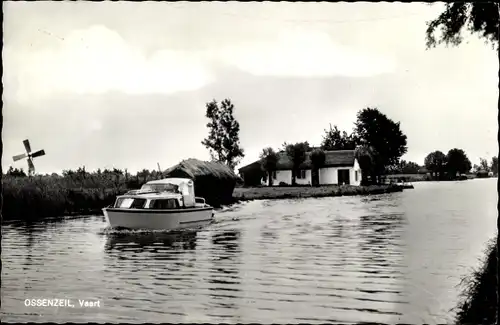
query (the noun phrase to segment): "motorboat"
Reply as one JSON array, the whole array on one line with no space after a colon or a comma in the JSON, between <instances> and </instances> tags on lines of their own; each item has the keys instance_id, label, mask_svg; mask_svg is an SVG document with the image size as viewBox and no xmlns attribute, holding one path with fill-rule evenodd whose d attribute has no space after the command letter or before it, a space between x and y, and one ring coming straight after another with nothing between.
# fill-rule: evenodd
<instances>
[{"instance_id":1,"label":"motorboat","mask_svg":"<svg viewBox=\"0 0 500 325\"><path fill-rule=\"evenodd\" d=\"M109 206L103 209L104 215L109 226L113 228L145 229L156 230L168 230L190 228L194 228L209 224L214 219L214 211L213 207L207 204L203 198L195 197L194 183L191 179L183 178L167 178L163 179L151 181L146 183L138 190L133 190L121 195L117 196L113 206Z\"/></svg>"}]
</instances>

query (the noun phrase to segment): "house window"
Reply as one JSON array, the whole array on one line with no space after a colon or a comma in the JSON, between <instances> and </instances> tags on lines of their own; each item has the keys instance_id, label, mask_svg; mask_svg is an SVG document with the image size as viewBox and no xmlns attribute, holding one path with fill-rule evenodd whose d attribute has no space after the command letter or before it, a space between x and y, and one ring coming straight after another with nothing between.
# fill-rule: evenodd
<instances>
[{"instance_id":1,"label":"house window","mask_svg":"<svg viewBox=\"0 0 500 325\"><path fill-rule=\"evenodd\" d=\"M273 171L272 173L272 177L275 181L277 179L277 175L276 171Z\"/></svg>"},{"instance_id":2,"label":"house window","mask_svg":"<svg viewBox=\"0 0 500 325\"><path fill-rule=\"evenodd\" d=\"M358 181L358 171L355 171L355 181Z\"/></svg>"},{"instance_id":3,"label":"house window","mask_svg":"<svg viewBox=\"0 0 500 325\"><path fill-rule=\"evenodd\" d=\"M304 170L299 170L298 173L297 178L300 179L305 179L306 177L306 171Z\"/></svg>"}]
</instances>

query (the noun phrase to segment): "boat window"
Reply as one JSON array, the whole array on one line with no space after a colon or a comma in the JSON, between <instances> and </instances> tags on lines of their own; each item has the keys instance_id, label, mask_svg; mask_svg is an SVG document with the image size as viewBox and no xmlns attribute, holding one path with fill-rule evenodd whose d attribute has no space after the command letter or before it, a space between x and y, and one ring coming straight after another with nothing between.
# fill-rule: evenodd
<instances>
[{"instance_id":1,"label":"boat window","mask_svg":"<svg viewBox=\"0 0 500 325\"><path fill-rule=\"evenodd\" d=\"M161 191L178 192L178 186L173 184L144 184L141 188L141 190L157 191Z\"/></svg>"},{"instance_id":2,"label":"boat window","mask_svg":"<svg viewBox=\"0 0 500 325\"><path fill-rule=\"evenodd\" d=\"M120 198L116 201L115 206L115 208L143 208L145 204L146 200L147 199L137 198Z\"/></svg>"},{"instance_id":3,"label":"boat window","mask_svg":"<svg viewBox=\"0 0 500 325\"><path fill-rule=\"evenodd\" d=\"M120 198L116 200L115 208L129 208L133 201L133 198Z\"/></svg>"},{"instance_id":4,"label":"boat window","mask_svg":"<svg viewBox=\"0 0 500 325\"><path fill-rule=\"evenodd\" d=\"M179 208L178 201L175 199L157 199L159 200L155 200L150 203L150 208L155 209L174 209Z\"/></svg>"},{"instance_id":5,"label":"boat window","mask_svg":"<svg viewBox=\"0 0 500 325\"><path fill-rule=\"evenodd\" d=\"M146 204L146 199L135 198L130 206L131 209L137 209L144 208L145 202Z\"/></svg>"}]
</instances>

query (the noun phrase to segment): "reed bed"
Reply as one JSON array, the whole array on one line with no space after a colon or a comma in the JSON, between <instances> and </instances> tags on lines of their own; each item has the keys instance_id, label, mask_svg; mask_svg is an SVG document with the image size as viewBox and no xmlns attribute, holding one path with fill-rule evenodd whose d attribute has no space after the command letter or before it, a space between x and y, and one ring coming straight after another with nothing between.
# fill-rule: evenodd
<instances>
[{"instance_id":1,"label":"reed bed","mask_svg":"<svg viewBox=\"0 0 500 325\"><path fill-rule=\"evenodd\" d=\"M462 291L460 295L460 302L456 310L456 324L495 324L496 320L496 312L498 307L497 298L497 237L488 243L485 252L485 257L482 262L480 267L475 270L468 276L463 279L461 283Z\"/></svg>"},{"instance_id":2,"label":"reed bed","mask_svg":"<svg viewBox=\"0 0 500 325\"><path fill-rule=\"evenodd\" d=\"M90 176L83 179L77 179L70 177L53 176L19 177L13 177L4 174L2 179L3 191L3 198L2 215L5 220L33 220L51 217L58 217L68 215L95 213L100 213L100 208L113 203L116 195L127 191L127 183L122 180L115 181L95 176Z\"/></svg>"}]
</instances>

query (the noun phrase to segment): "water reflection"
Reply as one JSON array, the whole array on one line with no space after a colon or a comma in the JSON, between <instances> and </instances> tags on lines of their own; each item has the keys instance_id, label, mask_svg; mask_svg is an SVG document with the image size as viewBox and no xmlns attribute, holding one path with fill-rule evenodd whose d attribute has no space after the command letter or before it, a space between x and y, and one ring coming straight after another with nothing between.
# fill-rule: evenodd
<instances>
[{"instance_id":1,"label":"water reflection","mask_svg":"<svg viewBox=\"0 0 500 325\"><path fill-rule=\"evenodd\" d=\"M160 248L170 248L180 250L192 250L196 249L197 231L173 232L125 232L110 233L106 235L107 237L105 248L106 251L114 250L123 251L146 249L153 252L158 250Z\"/></svg>"}]
</instances>

